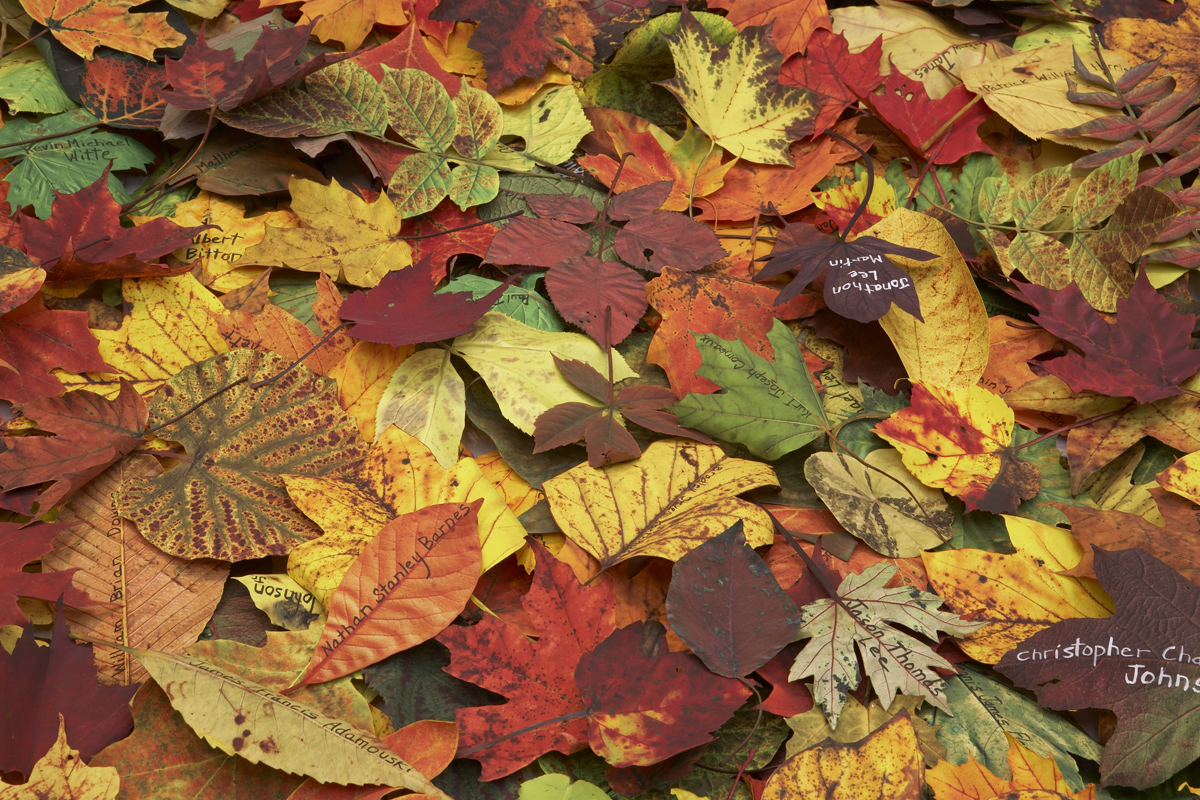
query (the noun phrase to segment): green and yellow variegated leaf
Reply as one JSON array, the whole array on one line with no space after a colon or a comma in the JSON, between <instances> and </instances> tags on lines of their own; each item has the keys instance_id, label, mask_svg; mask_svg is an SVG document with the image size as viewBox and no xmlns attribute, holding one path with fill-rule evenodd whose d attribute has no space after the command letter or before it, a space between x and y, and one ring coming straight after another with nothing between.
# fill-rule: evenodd
<instances>
[{"instance_id":1,"label":"green and yellow variegated leaf","mask_svg":"<svg viewBox=\"0 0 1200 800\"><path fill-rule=\"evenodd\" d=\"M979 189L978 202L978 212L982 221L987 224L997 225L1002 224L1013 216L1013 205L1016 194L1011 184L1002 177L988 177L983 180Z\"/></svg>"},{"instance_id":2,"label":"green and yellow variegated leaf","mask_svg":"<svg viewBox=\"0 0 1200 800\"><path fill-rule=\"evenodd\" d=\"M1113 159L1090 173L1084 178L1077 191L1074 202L1073 213L1075 227L1079 228L1095 226L1111 216L1124 199L1134 190L1139 172L1139 162L1142 152L1140 148L1133 153Z\"/></svg>"},{"instance_id":3,"label":"green and yellow variegated leaf","mask_svg":"<svg viewBox=\"0 0 1200 800\"><path fill-rule=\"evenodd\" d=\"M492 96L481 90L464 85L454 97L453 104L457 119L457 125L452 142L455 151L466 158L475 159L481 158L492 149L499 140L503 129L503 117L500 105Z\"/></svg>"},{"instance_id":4,"label":"green and yellow variegated leaf","mask_svg":"<svg viewBox=\"0 0 1200 800\"><path fill-rule=\"evenodd\" d=\"M1052 289L1062 289L1072 281L1069 249L1053 236L1031 231L1022 231L1015 236L1007 250L1007 258L1011 260L1012 266L1023 274L1027 280Z\"/></svg>"},{"instance_id":5,"label":"green and yellow variegated leaf","mask_svg":"<svg viewBox=\"0 0 1200 800\"><path fill-rule=\"evenodd\" d=\"M1059 215L1070 188L1071 170L1068 165L1045 170L1035 175L1027 181L1017 190L1013 203L1013 216L1018 226L1025 229L1037 229L1045 227Z\"/></svg>"},{"instance_id":6,"label":"green and yellow variegated leaf","mask_svg":"<svg viewBox=\"0 0 1200 800\"><path fill-rule=\"evenodd\" d=\"M357 132L380 138L384 136L388 123L388 102L380 85L365 69L351 60L336 63L307 76L304 89L284 87L220 115L221 120L234 127L273 138L304 136L313 137L349 132Z\"/></svg>"},{"instance_id":7,"label":"green and yellow variegated leaf","mask_svg":"<svg viewBox=\"0 0 1200 800\"><path fill-rule=\"evenodd\" d=\"M427 446L443 468L449 469L457 462L459 445L465 422L465 386L456 369L451 365L450 351L437 348L416 352L404 361L393 374L380 400L375 428L377 438L391 425L395 425Z\"/></svg>"},{"instance_id":8,"label":"green and yellow variegated leaf","mask_svg":"<svg viewBox=\"0 0 1200 800\"><path fill-rule=\"evenodd\" d=\"M403 217L413 217L430 211L448 194L452 181L451 169L444 156L438 154L421 152L412 154L405 158L390 179L388 187L388 194Z\"/></svg>"},{"instance_id":9,"label":"green and yellow variegated leaf","mask_svg":"<svg viewBox=\"0 0 1200 800\"><path fill-rule=\"evenodd\" d=\"M444 86L436 79L421 70L408 68L398 70L383 65L384 77L380 84L387 102L388 122L391 128L413 146L425 151L444 152L454 139L457 124L455 106Z\"/></svg>"}]
</instances>

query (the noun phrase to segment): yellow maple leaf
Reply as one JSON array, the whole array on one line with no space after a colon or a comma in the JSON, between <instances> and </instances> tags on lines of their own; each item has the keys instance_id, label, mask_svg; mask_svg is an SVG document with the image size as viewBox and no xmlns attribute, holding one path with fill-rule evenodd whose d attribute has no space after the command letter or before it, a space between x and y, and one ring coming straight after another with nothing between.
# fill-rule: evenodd
<instances>
[{"instance_id":1,"label":"yellow maple leaf","mask_svg":"<svg viewBox=\"0 0 1200 800\"><path fill-rule=\"evenodd\" d=\"M978 386L971 386L965 391L954 391L914 380L911 405L876 425L874 431L900 450L905 466L925 485L944 490L963 499L969 510L980 509L994 513L1013 512L1019 503L1036 495L1040 486L1040 476L1035 467L1019 459L1011 448L1014 413L1001 398Z\"/></svg>"},{"instance_id":2,"label":"yellow maple leaf","mask_svg":"<svg viewBox=\"0 0 1200 800\"><path fill-rule=\"evenodd\" d=\"M376 24L388 26L402 26L408 19L402 3L391 0L308 0L300 5L301 17L299 24L313 24L312 33L322 42L333 40L342 43L344 50L348 52L358 48ZM292 0L262 0L259 7L269 7L289 4Z\"/></svg>"},{"instance_id":3,"label":"yellow maple leaf","mask_svg":"<svg viewBox=\"0 0 1200 800\"><path fill-rule=\"evenodd\" d=\"M293 209L304 225L300 228L283 228L267 226L265 240L245 252L245 265L282 266L309 272L324 272L333 280L364 287L376 286L386 273L412 264L411 246L399 237L402 219L400 214L386 194L368 203L352 191L343 188L334 180L329 185L294 177L288 182Z\"/></svg>"},{"instance_id":4,"label":"yellow maple leaf","mask_svg":"<svg viewBox=\"0 0 1200 800\"><path fill-rule=\"evenodd\" d=\"M26 783L18 785L0 784L0 800L44 800L48 798L70 798L74 800L115 800L121 783L117 769L112 767L87 767L80 757L80 753L68 745L63 716L59 713L60 723L58 737L45 754L36 762Z\"/></svg>"},{"instance_id":5,"label":"yellow maple leaf","mask_svg":"<svg viewBox=\"0 0 1200 800\"><path fill-rule=\"evenodd\" d=\"M1095 579L1070 577L1059 574L1078 565L1084 556L1083 547L1070 531L1019 517L1005 515L1004 520L1016 553L1009 555L968 548L921 554L931 584L946 604L961 615L974 614L975 621L989 624L958 642L961 649L973 659L990 664L997 663L1004 654L1038 631L1064 619L1088 617L1101 618L1112 615L1114 604Z\"/></svg>"},{"instance_id":6,"label":"yellow maple leaf","mask_svg":"<svg viewBox=\"0 0 1200 800\"><path fill-rule=\"evenodd\" d=\"M174 277L130 279L122 280L123 298L132 308L117 331L93 329L102 359L120 373L87 373L80 375L56 372L60 380L70 389L84 388L112 399L118 395L121 379L130 381L140 394L147 396L186 366L197 363L229 350L213 317L225 314L225 309L214 295L189 274Z\"/></svg>"},{"instance_id":7,"label":"yellow maple leaf","mask_svg":"<svg viewBox=\"0 0 1200 800\"><path fill-rule=\"evenodd\" d=\"M350 565L366 545L391 519L435 504L484 500L477 519L482 547L482 572L487 570L523 546L526 532L501 495L472 458L463 458L450 469L443 469L431 452L418 441L392 425L382 432L353 479L316 478L299 476L285 477L289 495L298 508L324 530L324 536L297 545L291 552L287 572L326 606Z\"/></svg>"},{"instance_id":8,"label":"yellow maple leaf","mask_svg":"<svg viewBox=\"0 0 1200 800\"><path fill-rule=\"evenodd\" d=\"M998 778L970 755L966 764L956 765L944 760L926 771L927 784L939 800L984 800L1004 796L1014 797L1020 800L1022 791L1039 790L1058 794L1031 795L1030 800L1034 797L1063 797L1078 800L1095 800L1095 788L1093 784L1075 793L1052 758L1042 756L1024 747L1012 734L1005 732L1009 745L1007 759L1012 775L1011 779Z\"/></svg>"},{"instance_id":9,"label":"yellow maple leaf","mask_svg":"<svg viewBox=\"0 0 1200 800\"><path fill-rule=\"evenodd\" d=\"M188 263L198 260L204 284L219 292L229 292L248 285L264 271L264 267L240 267L238 263L249 248L264 240L267 225L277 229L295 228L300 226L299 217L289 209L272 210L246 218L243 202L202 191L195 198L178 204L172 219L181 226L217 225L220 229L205 231L196 235L189 246L175 251L173 256Z\"/></svg>"},{"instance_id":10,"label":"yellow maple leaf","mask_svg":"<svg viewBox=\"0 0 1200 800\"><path fill-rule=\"evenodd\" d=\"M653 442L638 459L598 469L583 463L547 481L542 485L553 514L565 534L598 559L603 569L635 556L656 556L674 561L712 537L717 536L739 520L743 522L746 541L752 548L772 543L773 527L769 515L759 507L736 496L754 488L779 485L773 470L764 463L727 457L720 447L678 439L670 439Z\"/></svg>"},{"instance_id":11,"label":"yellow maple leaf","mask_svg":"<svg viewBox=\"0 0 1200 800\"><path fill-rule=\"evenodd\" d=\"M50 29L55 39L78 56L91 61L96 46L106 46L153 61L155 48L172 48L186 43L186 35L174 29L167 21L168 12L130 13L132 7L143 4L147 0L107 0L103 3L92 0L21 0L21 5L34 20Z\"/></svg>"}]
</instances>

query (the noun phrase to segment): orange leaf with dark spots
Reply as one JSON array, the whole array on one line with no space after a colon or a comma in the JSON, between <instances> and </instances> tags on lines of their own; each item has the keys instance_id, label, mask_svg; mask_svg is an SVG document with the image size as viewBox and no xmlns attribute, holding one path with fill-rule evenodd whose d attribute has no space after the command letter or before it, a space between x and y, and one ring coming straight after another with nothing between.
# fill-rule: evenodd
<instances>
[{"instance_id":1,"label":"orange leaf with dark spots","mask_svg":"<svg viewBox=\"0 0 1200 800\"><path fill-rule=\"evenodd\" d=\"M481 564L481 548L477 526L479 500L470 505L454 503L432 505L392 520L370 541L350 567L332 599L327 622L301 685L324 682L347 675L438 635L462 612L478 580Z\"/></svg>"}]
</instances>

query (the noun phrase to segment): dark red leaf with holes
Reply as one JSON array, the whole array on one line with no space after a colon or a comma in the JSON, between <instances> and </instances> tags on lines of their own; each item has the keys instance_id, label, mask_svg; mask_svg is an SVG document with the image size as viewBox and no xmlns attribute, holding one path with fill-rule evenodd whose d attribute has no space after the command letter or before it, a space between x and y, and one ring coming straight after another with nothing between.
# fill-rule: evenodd
<instances>
[{"instance_id":1,"label":"dark red leaf with holes","mask_svg":"<svg viewBox=\"0 0 1200 800\"><path fill-rule=\"evenodd\" d=\"M1059 358L1036 362L1036 366L1064 380L1077 392L1092 390L1104 395L1132 397L1140 403L1149 403L1179 394L1178 384L1200 370L1200 350L1190 349L1194 316L1175 313L1168 301L1153 288L1144 272L1139 275L1128 297L1116 300L1116 320L1113 324L1089 305L1076 283L1058 291L1031 284L1019 286L1023 298L1039 311L1034 320L1048 331L1078 347L1083 353L1070 352Z\"/></svg>"},{"instance_id":2,"label":"dark red leaf with holes","mask_svg":"<svg viewBox=\"0 0 1200 800\"><path fill-rule=\"evenodd\" d=\"M445 672L509 698L506 704L459 709L454 715L461 732L459 756L481 760L483 780L492 780L514 772L549 751L570 754L586 748L588 739L583 702L574 680L576 663L613 631L616 599L611 583L604 580L582 587L568 564L558 561L537 540L530 540L537 560L532 586L522 602L540 636L532 642L514 627L489 616L472 627L452 626L436 638L451 649L452 659Z\"/></svg>"},{"instance_id":3,"label":"dark red leaf with holes","mask_svg":"<svg viewBox=\"0 0 1200 800\"><path fill-rule=\"evenodd\" d=\"M939 100L930 100L922 82L908 77L895 68L884 83L882 92L865 98L880 118L912 147L935 164L951 164L971 153L978 152L991 153L977 134L977 128L992 113L986 104L963 86L957 86ZM1104 119L1124 119L1119 116Z\"/></svg>"},{"instance_id":4,"label":"dark red leaf with holes","mask_svg":"<svg viewBox=\"0 0 1200 800\"><path fill-rule=\"evenodd\" d=\"M120 207L108 188L108 170L92 184L72 194L55 193L51 215L46 221L22 214L20 222L28 254L47 271L47 281L89 281L110 278L139 277L161 277L186 272L190 266L169 267L154 261L176 250L189 245L197 234L214 227L210 225L183 227L166 218L153 219L133 228L123 228L120 223Z\"/></svg>"},{"instance_id":5,"label":"dark red leaf with holes","mask_svg":"<svg viewBox=\"0 0 1200 800\"><path fill-rule=\"evenodd\" d=\"M445 273L445 267L428 261L388 273L377 286L367 291L355 292L342 303L340 314L344 321L356 323L351 331L352 338L396 346L439 341L452 338L467 332L495 303L508 287L506 282L479 300L472 300L467 292L434 293L434 285Z\"/></svg>"},{"instance_id":6,"label":"dark red leaf with holes","mask_svg":"<svg viewBox=\"0 0 1200 800\"><path fill-rule=\"evenodd\" d=\"M91 645L73 642L59 603L49 648L36 645L33 626L26 627L11 655L0 648L0 704L6 711L0 718L0 772L16 771L28 777L35 762L44 755L58 737L61 713L70 737L69 743L85 763L106 746L127 736L134 726L128 703L139 686L99 686Z\"/></svg>"},{"instance_id":7,"label":"dark red leaf with holes","mask_svg":"<svg viewBox=\"0 0 1200 800\"><path fill-rule=\"evenodd\" d=\"M568 321L580 327L603 347L617 344L626 338L647 310L644 280L634 271L618 263L601 260L591 256L578 256L563 260L546 273L546 285L556 309Z\"/></svg>"},{"instance_id":8,"label":"dark red leaf with holes","mask_svg":"<svg viewBox=\"0 0 1200 800\"><path fill-rule=\"evenodd\" d=\"M724 724L750 695L750 690L736 679L714 675L692 654L669 652L664 627L657 621L634 623L615 632L579 660L574 676L588 713L588 737L592 750L614 767L652 764L712 740L709 733Z\"/></svg>"},{"instance_id":9,"label":"dark red leaf with holes","mask_svg":"<svg viewBox=\"0 0 1200 800\"><path fill-rule=\"evenodd\" d=\"M584 255L591 246L591 238L587 233L572 225L552 219L535 219L527 217L516 217L497 233L493 239L484 258L484 262L505 265L514 264L543 267L551 267L566 259Z\"/></svg>"},{"instance_id":10,"label":"dark red leaf with holes","mask_svg":"<svg viewBox=\"0 0 1200 800\"><path fill-rule=\"evenodd\" d=\"M657 212L631 221L616 234L616 250L622 259L636 268L658 273L666 266L683 271L694 271L714 263L729 255L721 246L713 229L703 223L676 212Z\"/></svg>"}]
</instances>

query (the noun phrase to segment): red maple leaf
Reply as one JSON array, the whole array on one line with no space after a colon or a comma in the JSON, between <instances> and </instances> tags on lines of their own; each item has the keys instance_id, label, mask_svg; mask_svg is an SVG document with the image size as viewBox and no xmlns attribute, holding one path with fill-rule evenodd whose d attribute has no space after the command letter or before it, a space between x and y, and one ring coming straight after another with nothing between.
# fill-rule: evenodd
<instances>
[{"instance_id":1,"label":"red maple leaf","mask_svg":"<svg viewBox=\"0 0 1200 800\"><path fill-rule=\"evenodd\" d=\"M482 780L491 780L510 774L551 750L569 754L587 748L588 737L583 700L575 684L575 671L581 657L613 633L616 597L608 580L588 588L581 585L568 565L555 559L544 547L534 541L537 564L531 588L522 601L540 637L531 642L513 626L488 616L472 627L452 626L436 638L451 649L452 660L445 672L509 698L509 703L460 709L454 714L462 736L459 754L482 761Z\"/></svg>"},{"instance_id":2,"label":"red maple leaf","mask_svg":"<svg viewBox=\"0 0 1200 800\"><path fill-rule=\"evenodd\" d=\"M0 317L0 376L0 398L20 404L63 391L63 385L50 371L59 366L69 372L108 371L109 367L100 357L97 341L87 328L87 312L46 309L40 293L16 308Z\"/></svg>"},{"instance_id":3,"label":"red maple leaf","mask_svg":"<svg viewBox=\"0 0 1200 800\"><path fill-rule=\"evenodd\" d=\"M47 271L47 281L89 281L111 278L138 277L161 277L187 272L189 265L172 268L154 261L190 243L196 235L215 226L181 227L168 218L156 218L130 229L120 225L121 208L108 189L109 174L105 173L91 185L72 194L55 193L51 216L45 220L22 215L20 221L27 253Z\"/></svg>"},{"instance_id":4,"label":"red maple leaf","mask_svg":"<svg viewBox=\"0 0 1200 800\"><path fill-rule=\"evenodd\" d=\"M279 30L265 26L249 51L238 61L232 48L214 48L206 38L203 26L195 43L188 46L179 60L166 59L166 75L173 89L161 91L162 96L168 103L182 109L193 110L216 108L225 111L262 96L277 87L303 77L334 62L351 57L351 53L322 54L305 61L298 61L309 41L310 25L299 25Z\"/></svg>"},{"instance_id":5,"label":"red maple leaf","mask_svg":"<svg viewBox=\"0 0 1200 800\"><path fill-rule=\"evenodd\" d=\"M342 320L355 323L352 335L357 339L396 346L439 341L466 333L495 303L509 286L506 282L479 300L472 300L467 292L434 292L434 284L444 273L444 266L427 261L388 273L377 286L368 291L355 292L343 302L340 312Z\"/></svg>"},{"instance_id":6,"label":"red maple leaf","mask_svg":"<svg viewBox=\"0 0 1200 800\"><path fill-rule=\"evenodd\" d=\"M0 453L0 488L7 491L48 481L54 481L38 498L43 513L102 472L119 458L132 451L142 441L148 409L132 385L123 382L117 398L111 401L97 394L83 390L69 393L62 397L46 397L21 405L22 412L36 423L39 430L58 434L53 436L30 435L5 439L6 450Z\"/></svg>"},{"instance_id":7,"label":"red maple leaf","mask_svg":"<svg viewBox=\"0 0 1200 800\"><path fill-rule=\"evenodd\" d=\"M856 54L851 54L846 40L842 35L818 28L810 39L805 56L789 58L781 68L780 82L785 85L806 87L822 95L821 106L814 123L816 131L824 131L838 119L844 110L876 89L883 79L879 72L882 53L882 35L864 50Z\"/></svg>"},{"instance_id":8,"label":"red maple leaf","mask_svg":"<svg viewBox=\"0 0 1200 800\"><path fill-rule=\"evenodd\" d=\"M1038 309L1039 314L1032 319L1048 331L1078 347L1084 354L1071 352L1060 358L1030 363L1037 370L1044 370L1066 381L1076 393L1091 390L1110 396L1129 396L1141 403L1153 402L1181 393L1177 385L1200 369L1200 350L1189 349L1194 321L1193 315L1176 314L1167 299L1154 290L1144 272L1138 276L1128 297L1116 300L1116 319L1114 324L1090 306L1075 283L1057 291L1032 284L1020 285L1020 291L1024 299Z\"/></svg>"},{"instance_id":9,"label":"red maple leaf","mask_svg":"<svg viewBox=\"0 0 1200 800\"><path fill-rule=\"evenodd\" d=\"M70 525L65 523L55 524L35 522L24 525L13 523L0 523L0 612L0 625L26 625L26 617L17 604L17 597L31 597L53 602L62 595L68 605L83 607L97 604L86 593L72 586L72 576L79 568L73 568L57 572L32 573L23 571L24 566L37 560L51 551L54 539Z\"/></svg>"},{"instance_id":10,"label":"red maple leaf","mask_svg":"<svg viewBox=\"0 0 1200 800\"><path fill-rule=\"evenodd\" d=\"M134 726L128 703L139 686L99 686L91 645L73 642L59 602L49 648L36 645L33 626L26 627L11 655L0 649L0 705L6 712L0 716L0 772L17 771L28 777L34 764L58 737L61 713L70 738L70 746L78 751L84 764L106 746L127 736Z\"/></svg>"},{"instance_id":11,"label":"red maple leaf","mask_svg":"<svg viewBox=\"0 0 1200 800\"><path fill-rule=\"evenodd\" d=\"M879 118L919 153L935 164L951 164L973 152L991 153L977 134L977 128L991 113L989 108L963 86L957 86L939 100L930 99L922 82L906 76L894 68L886 80L883 93L865 97Z\"/></svg>"}]
</instances>

